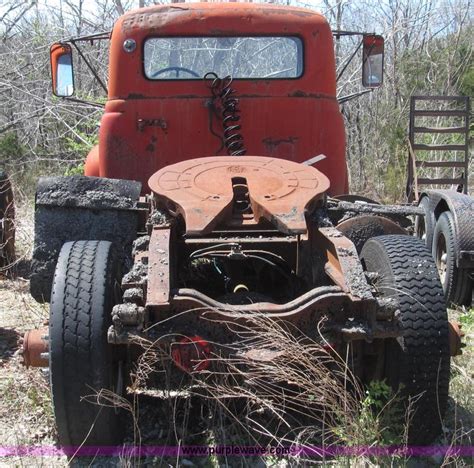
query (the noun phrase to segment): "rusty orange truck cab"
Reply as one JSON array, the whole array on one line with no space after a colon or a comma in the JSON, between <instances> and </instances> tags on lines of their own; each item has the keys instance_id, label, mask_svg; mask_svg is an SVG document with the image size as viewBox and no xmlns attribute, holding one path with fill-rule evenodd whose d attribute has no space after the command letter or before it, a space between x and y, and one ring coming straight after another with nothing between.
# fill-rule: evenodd
<instances>
[{"instance_id":1,"label":"rusty orange truck cab","mask_svg":"<svg viewBox=\"0 0 474 468\"><path fill-rule=\"evenodd\" d=\"M300 163L320 154L328 156L316 166L330 179L330 194L348 193L348 181L345 157L345 140L343 120L336 97L336 83L332 32L326 19L318 13L298 8L266 5L231 3L227 4L191 3L192 4L155 6L130 12L119 19L112 32L110 56L108 101L101 121L99 147L99 174L94 171L92 161L88 162L86 174L120 179L131 178L141 181L144 191L148 191L147 182L152 174L165 166L188 159L227 154L219 136L222 125L211 106L210 80L202 79L207 72L233 75L232 86L239 101L241 133L247 154L281 158ZM176 70L165 70L177 66Z\"/></svg>"}]
</instances>

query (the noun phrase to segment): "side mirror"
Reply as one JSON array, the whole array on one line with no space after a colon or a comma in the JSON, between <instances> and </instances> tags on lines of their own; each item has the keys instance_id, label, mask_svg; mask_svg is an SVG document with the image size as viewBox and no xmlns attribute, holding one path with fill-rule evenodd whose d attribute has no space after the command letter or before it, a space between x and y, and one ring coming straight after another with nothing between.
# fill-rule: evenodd
<instances>
[{"instance_id":1,"label":"side mirror","mask_svg":"<svg viewBox=\"0 0 474 468\"><path fill-rule=\"evenodd\" d=\"M384 49L384 38L379 35L364 35L363 40L363 55L362 78L362 83L364 87L371 88L376 88L381 86L383 81Z\"/></svg>"},{"instance_id":2,"label":"side mirror","mask_svg":"<svg viewBox=\"0 0 474 468\"><path fill-rule=\"evenodd\" d=\"M59 97L68 97L73 95L74 91L74 77L73 72L72 49L69 44L60 43L56 43L51 46L50 51L51 72L52 78L52 88L53 94Z\"/></svg>"}]
</instances>

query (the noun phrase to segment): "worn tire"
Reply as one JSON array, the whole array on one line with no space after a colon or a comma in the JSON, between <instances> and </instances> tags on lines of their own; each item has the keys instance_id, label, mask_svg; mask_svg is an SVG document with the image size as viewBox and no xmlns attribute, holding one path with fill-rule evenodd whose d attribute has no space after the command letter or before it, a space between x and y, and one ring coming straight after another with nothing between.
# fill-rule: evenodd
<instances>
[{"instance_id":1,"label":"worn tire","mask_svg":"<svg viewBox=\"0 0 474 468\"><path fill-rule=\"evenodd\" d=\"M102 389L114 389L115 371L117 367L112 348L107 341L107 331L111 321L111 311L115 301L115 294L118 277L117 260L111 243L106 241L76 241L65 243L60 252L55 272L50 307L50 372L52 399L59 441L62 446L97 445L115 445L121 441L121 431L120 416L115 408L95 404L95 394ZM87 402L83 397L89 397Z\"/></svg>"},{"instance_id":2,"label":"worn tire","mask_svg":"<svg viewBox=\"0 0 474 468\"><path fill-rule=\"evenodd\" d=\"M430 205L429 198L425 196L421 200L418 206L423 209L425 213L425 217L416 216L414 226L414 232L416 237L423 240L429 249L432 241L433 229L433 225L432 218L430 214Z\"/></svg>"},{"instance_id":3,"label":"worn tire","mask_svg":"<svg viewBox=\"0 0 474 468\"><path fill-rule=\"evenodd\" d=\"M433 235L432 254L436 264L447 302L461 305L470 305L472 301L472 292L473 286L471 278L469 276L469 270L458 268L456 264L455 235L455 229L453 215L448 211L441 214L436 224Z\"/></svg>"},{"instance_id":4,"label":"worn tire","mask_svg":"<svg viewBox=\"0 0 474 468\"><path fill-rule=\"evenodd\" d=\"M15 260L15 215L13 191L11 183L7 175L4 171L0 171L0 271L8 272Z\"/></svg>"},{"instance_id":5,"label":"worn tire","mask_svg":"<svg viewBox=\"0 0 474 468\"><path fill-rule=\"evenodd\" d=\"M394 390L399 390L405 409L410 405L411 410L408 429L408 443L416 445L428 444L440 433L442 420L446 409L449 386L450 362L447 313L443 292L431 254L420 239L407 236L389 235L371 239L363 247L361 257L367 271L379 273L377 288L380 295L397 298L400 315L400 325L403 333L400 338L387 340L384 355L384 377Z\"/></svg>"}]
</instances>

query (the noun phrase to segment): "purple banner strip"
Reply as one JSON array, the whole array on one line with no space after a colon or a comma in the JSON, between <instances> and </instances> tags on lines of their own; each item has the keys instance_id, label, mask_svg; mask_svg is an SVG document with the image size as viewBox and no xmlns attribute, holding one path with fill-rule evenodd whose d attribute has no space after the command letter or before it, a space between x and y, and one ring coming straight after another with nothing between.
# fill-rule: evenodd
<instances>
[{"instance_id":1,"label":"purple banner strip","mask_svg":"<svg viewBox=\"0 0 474 468\"><path fill-rule=\"evenodd\" d=\"M307 446L216 446L82 446L78 447L36 446L0 446L0 457L8 457L15 456L19 457L77 456L108 456L135 457L154 456L187 457L216 455L235 456L293 456L320 457L347 456L379 456L429 457L433 456L474 457L474 446L370 446L331 446L327 447Z\"/></svg>"}]
</instances>

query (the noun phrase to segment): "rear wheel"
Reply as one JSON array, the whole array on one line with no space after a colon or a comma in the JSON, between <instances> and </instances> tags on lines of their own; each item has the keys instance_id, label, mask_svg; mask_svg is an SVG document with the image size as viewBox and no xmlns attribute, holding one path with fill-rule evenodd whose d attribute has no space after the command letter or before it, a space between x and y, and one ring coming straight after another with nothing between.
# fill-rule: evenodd
<instances>
[{"instance_id":1,"label":"rear wheel","mask_svg":"<svg viewBox=\"0 0 474 468\"><path fill-rule=\"evenodd\" d=\"M433 237L432 254L435 260L438 271L448 304L452 303L460 305L470 305L472 301L472 281L469 275L469 270L458 268L456 264L454 220L452 214L448 211L441 214L435 226Z\"/></svg>"},{"instance_id":2,"label":"rear wheel","mask_svg":"<svg viewBox=\"0 0 474 468\"><path fill-rule=\"evenodd\" d=\"M421 240L407 236L389 235L371 239L363 247L361 257L367 271L378 273L378 279L375 285L380 296L396 298L400 314L399 318L402 334L400 338L386 340L384 356L383 376L393 389L399 392L405 408L409 409L408 443L420 445L428 444L440 433L442 419L447 405L450 365L447 314L443 292L431 254Z\"/></svg>"},{"instance_id":3,"label":"rear wheel","mask_svg":"<svg viewBox=\"0 0 474 468\"><path fill-rule=\"evenodd\" d=\"M110 242L102 241L78 241L65 243L59 255L54 278L50 309L50 374L53 405L60 444L64 446L95 445L113 445L119 443L121 439L120 415L114 407L97 404L97 394L103 389L115 391L120 380L119 364L112 347L107 341L107 330L111 323L111 312L119 294L119 279L117 261Z\"/></svg>"}]
</instances>

